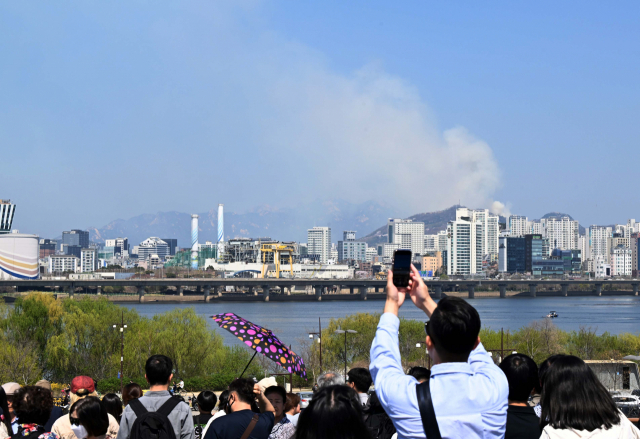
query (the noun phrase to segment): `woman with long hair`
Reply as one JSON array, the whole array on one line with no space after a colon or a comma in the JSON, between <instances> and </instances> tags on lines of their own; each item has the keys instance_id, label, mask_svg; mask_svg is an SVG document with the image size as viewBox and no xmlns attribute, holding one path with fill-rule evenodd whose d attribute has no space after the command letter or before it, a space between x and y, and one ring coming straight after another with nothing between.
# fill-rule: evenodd
<instances>
[{"instance_id":1,"label":"woman with long hair","mask_svg":"<svg viewBox=\"0 0 640 439\"><path fill-rule=\"evenodd\" d=\"M116 419L119 424L120 422L123 411L123 404L121 399L114 393L109 393L104 395L102 402L105 406L108 413Z\"/></svg>"},{"instance_id":2,"label":"woman with long hair","mask_svg":"<svg viewBox=\"0 0 640 439\"><path fill-rule=\"evenodd\" d=\"M364 423L361 402L356 392L349 387L341 385L320 388L314 395L309 405L300 415L295 436L296 439L371 439L370 431Z\"/></svg>"},{"instance_id":3,"label":"woman with long hair","mask_svg":"<svg viewBox=\"0 0 640 439\"><path fill-rule=\"evenodd\" d=\"M116 439L108 434L109 422L109 418L106 406L98 397L90 396L75 402L70 409L70 419L72 431L78 439Z\"/></svg>"},{"instance_id":4,"label":"woman with long hair","mask_svg":"<svg viewBox=\"0 0 640 439\"><path fill-rule=\"evenodd\" d=\"M566 355L556 359L544 374L541 398L541 424L544 428L540 439L571 438L640 438L640 431L618 410L609 393L586 363L578 357Z\"/></svg>"}]
</instances>

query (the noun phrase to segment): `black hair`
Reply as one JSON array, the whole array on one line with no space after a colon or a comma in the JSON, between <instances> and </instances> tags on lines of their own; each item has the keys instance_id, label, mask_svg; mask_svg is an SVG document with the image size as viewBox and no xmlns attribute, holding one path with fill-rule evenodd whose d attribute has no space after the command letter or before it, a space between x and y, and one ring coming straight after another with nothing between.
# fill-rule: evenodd
<instances>
[{"instance_id":1,"label":"black hair","mask_svg":"<svg viewBox=\"0 0 640 439\"><path fill-rule=\"evenodd\" d=\"M516 402L527 402L531 392L539 382L538 373L538 368L534 360L523 354L517 353L506 356L499 366L504 373L507 379L509 387L509 391L508 400Z\"/></svg>"},{"instance_id":2,"label":"black hair","mask_svg":"<svg viewBox=\"0 0 640 439\"><path fill-rule=\"evenodd\" d=\"M119 423L123 412L123 404L121 399L114 393L109 393L104 395L102 401L108 413L112 415Z\"/></svg>"},{"instance_id":3,"label":"black hair","mask_svg":"<svg viewBox=\"0 0 640 439\"><path fill-rule=\"evenodd\" d=\"M218 402L218 410L226 412L229 398L229 390L225 390L220 394Z\"/></svg>"},{"instance_id":4,"label":"black hair","mask_svg":"<svg viewBox=\"0 0 640 439\"><path fill-rule=\"evenodd\" d=\"M172 360L168 357L163 355L153 355L146 361L145 368L146 377L150 385L165 385L169 383L173 368Z\"/></svg>"},{"instance_id":5,"label":"black hair","mask_svg":"<svg viewBox=\"0 0 640 439\"><path fill-rule=\"evenodd\" d=\"M0 410L2 410L3 417L3 421L6 427L8 432L12 432L11 421L9 414L8 399L6 393L0 385Z\"/></svg>"},{"instance_id":6,"label":"black hair","mask_svg":"<svg viewBox=\"0 0 640 439\"><path fill-rule=\"evenodd\" d=\"M539 382L536 388L537 393L541 393L546 373L550 366L559 358L566 356L565 354L554 354L546 359L540 364L538 372L539 378Z\"/></svg>"},{"instance_id":7,"label":"black hair","mask_svg":"<svg viewBox=\"0 0 640 439\"><path fill-rule=\"evenodd\" d=\"M255 400L255 398L253 390L255 385L254 381L248 378L238 378L231 382L228 389L230 393L232 392L236 392L240 401L248 404L252 404Z\"/></svg>"},{"instance_id":8,"label":"black hair","mask_svg":"<svg viewBox=\"0 0 640 439\"><path fill-rule=\"evenodd\" d=\"M567 355L556 359L545 374L540 402L541 408L541 423L543 427L548 424L557 429L571 429L592 431L601 428L608 429L620 423L620 414L609 393L586 363L578 357Z\"/></svg>"},{"instance_id":9,"label":"black hair","mask_svg":"<svg viewBox=\"0 0 640 439\"><path fill-rule=\"evenodd\" d=\"M277 386L271 386L265 389L264 394L267 398L269 394L278 394L282 399L283 407L286 402L287 398L287 394L285 389L281 387L276 385Z\"/></svg>"},{"instance_id":10,"label":"black hair","mask_svg":"<svg viewBox=\"0 0 640 439\"><path fill-rule=\"evenodd\" d=\"M407 374L408 375L412 376L418 380L419 382L423 382L430 379L431 371L428 369L424 367L419 366L415 366L410 368Z\"/></svg>"},{"instance_id":11,"label":"black hair","mask_svg":"<svg viewBox=\"0 0 640 439\"><path fill-rule=\"evenodd\" d=\"M348 386L340 385L321 387L314 395L308 406L300 415L295 436L296 439L371 439L371 435L363 419L361 404L356 392Z\"/></svg>"},{"instance_id":12,"label":"black hair","mask_svg":"<svg viewBox=\"0 0 640 439\"><path fill-rule=\"evenodd\" d=\"M53 399L51 391L42 387L32 386L26 386L19 389L14 395L12 405L17 417L19 418L21 424L35 424L44 426L49 419L53 406Z\"/></svg>"},{"instance_id":13,"label":"black hair","mask_svg":"<svg viewBox=\"0 0 640 439\"><path fill-rule=\"evenodd\" d=\"M361 393L366 393L369 389L373 382L371 375L368 369L362 368L353 368L348 372L346 381L354 384L357 391Z\"/></svg>"},{"instance_id":14,"label":"black hair","mask_svg":"<svg viewBox=\"0 0 640 439\"><path fill-rule=\"evenodd\" d=\"M448 296L440 300L430 319L428 328L430 337L436 350L443 361L467 361L470 353L474 347L480 331L481 323L478 313L473 307L461 298Z\"/></svg>"},{"instance_id":15,"label":"black hair","mask_svg":"<svg viewBox=\"0 0 640 439\"><path fill-rule=\"evenodd\" d=\"M97 437L106 434L109 426L109 420L106 405L102 403L98 397L90 396L77 401L77 402L72 405L69 412L70 416L75 412L79 422L87 431L90 436Z\"/></svg>"},{"instance_id":16,"label":"black hair","mask_svg":"<svg viewBox=\"0 0 640 439\"><path fill-rule=\"evenodd\" d=\"M199 393L196 399L197 401L199 410L205 412L212 412L215 407L217 402L217 398L214 392L206 390Z\"/></svg>"},{"instance_id":17,"label":"black hair","mask_svg":"<svg viewBox=\"0 0 640 439\"><path fill-rule=\"evenodd\" d=\"M130 383L125 385L123 389L122 397L123 403L125 407L128 405L131 400L140 398L143 394L142 388L139 384L135 383Z\"/></svg>"}]
</instances>

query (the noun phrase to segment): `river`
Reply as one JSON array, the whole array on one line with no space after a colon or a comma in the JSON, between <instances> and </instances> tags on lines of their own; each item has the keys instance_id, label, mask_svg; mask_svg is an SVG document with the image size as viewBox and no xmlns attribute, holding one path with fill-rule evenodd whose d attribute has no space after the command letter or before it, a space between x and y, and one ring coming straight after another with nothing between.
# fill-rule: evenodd
<instances>
[{"instance_id":1,"label":"river","mask_svg":"<svg viewBox=\"0 0 640 439\"><path fill-rule=\"evenodd\" d=\"M553 320L559 328L567 331L578 330L582 326L594 328L599 335L605 332L616 334L628 332L636 334L640 332L640 297L540 297L536 298L489 298L467 299L479 312L483 326L497 330L501 328L515 330L533 321L542 319L551 310L557 311L559 317ZM137 310L139 314L149 317L177 308L194 307L197 314L208 318L214 314L232 312L254 323L268 328L286 344L291 344L294 350L299 346L299 339L308 337L308 331L318 331L318 318L321 318L324 326L332 319L360 312L372 313L381 312L384 305L383 301L366 301L328 302L271 302L172 304L151 303L147 304L122 304ZM426 316L411 303L405 303L400 312L400 317L426 321ZM241 342L227 332L222 330L226 345ZM211 328L219 328L212 319L207 319Z\"/></svg>"}]
</instances>

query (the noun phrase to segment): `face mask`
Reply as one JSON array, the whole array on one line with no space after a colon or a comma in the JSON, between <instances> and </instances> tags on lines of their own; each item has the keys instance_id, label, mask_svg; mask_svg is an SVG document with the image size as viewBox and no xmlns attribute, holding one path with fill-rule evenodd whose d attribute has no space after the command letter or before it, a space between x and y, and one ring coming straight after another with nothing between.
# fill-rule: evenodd
<instances>
[{"instance_id":1,"label":"face mask","mask_svg":"<svg viewBox=\"0 0 640 439\"><path fill-rule=\"evenodd\" d=\"M84 439L88 437L88 433L84 426L80 425L78 426L74 425L70 425L73 432L78 439Z\"/></svg>"}]
</instances>

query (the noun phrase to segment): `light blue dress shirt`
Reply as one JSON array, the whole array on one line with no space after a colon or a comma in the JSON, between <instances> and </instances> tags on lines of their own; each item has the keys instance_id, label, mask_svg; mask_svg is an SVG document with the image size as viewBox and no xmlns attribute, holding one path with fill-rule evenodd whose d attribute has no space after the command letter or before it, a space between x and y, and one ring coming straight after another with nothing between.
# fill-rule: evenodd
<instances>
[{"instance_id":1,"label":"light blue dress shirt","mask_svg":"<svg viewBox=\"0 0 640 439\"><path fill-rule=\"evenodd\" d=\"M508 383L502 371L495 365L481 343L477 348L470 354L468 362L446 363L432 366L430 385L433 405L442 438L504 438L508 401ZM400 438L426 438L419 410L416 392L417 380L405 374L402 367L398 341L399 321L398 317L391 313L385 313L381 317L372 346L370 370L373 378L376 392L383 407L392 420Z\"/></svg>"}]
</instances>

